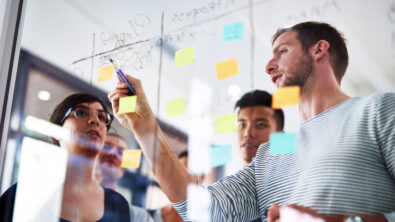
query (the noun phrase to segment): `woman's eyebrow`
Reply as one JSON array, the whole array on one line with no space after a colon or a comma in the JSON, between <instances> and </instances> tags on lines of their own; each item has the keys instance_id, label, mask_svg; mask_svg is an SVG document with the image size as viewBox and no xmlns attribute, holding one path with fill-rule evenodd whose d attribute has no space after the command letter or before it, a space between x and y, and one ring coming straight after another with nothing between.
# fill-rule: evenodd
<instances>
[{"instance_id":1,"label":"woman's eyebrow","mask_svg":"<svg viewBox=\"0 0 395 222\"><path fill-rule=\"evenodd\" d=\"M87 106L83 105L76 105L75 108L82 108L91 109ZM103 109L98 109L98 111L107 112Z\"/></svg>"},{"instance_id":2,"label":"woman's eyebrow","mask_svg":"<svg viewBox=\"0 0 395 222\"><path fill-rule=\"evenodd\" d=\"M88 109L90 108L84 105L76 105L75 108L84 108Z\"/></svg>"}]
</instances>

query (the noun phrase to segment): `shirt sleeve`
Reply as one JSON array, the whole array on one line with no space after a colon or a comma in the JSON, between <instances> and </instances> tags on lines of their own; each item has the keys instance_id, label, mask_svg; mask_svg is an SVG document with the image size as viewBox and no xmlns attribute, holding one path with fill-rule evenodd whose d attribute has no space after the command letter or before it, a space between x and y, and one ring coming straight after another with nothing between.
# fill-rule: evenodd
<instances>
[{"instance_id":1,"label":"shirt sleeve","mask_svg":"<svg viewBox=\"0 0 395 222\"><path fill-rule=\"evenodd\" d=\"M389 174L395 181L395 118L395 93L386 93L377 101L376 108L375 116L376 122L376 130L379 147L381 151L385 165L386 165ZM395 211L394 211L384 214L387 220L391 222L395 222Z\"/></svg>"},{"instance_id":2,"label":"shirt sleeve","mask_svg":"<svg viewBox=\"0 0 395 222\"><path fill-rule=\"evenodd\" d=\"M395 118L395 93L386 93L381 99L377 105L376 103L376 117L375 115L376 123L376 130L379 147L381 151L385 164L392 178L395 179Z\"/></svg>"},{"instance_id":3,"label":"shirt sleeve","mask_svg":"<svg viewBox=\"0 0 395 222\"><path fill-rule=\"evenodd\" d=\"M257 198L255 184L255 159L253 162L242 170L233 175L224 178L207 188L211 196L210 211L210 221L249 221L258 217L259 217L259 212L257 202ZM173 205L180 215L185 221L190 221L187 214L187 199L182 201L173 204Z\"/></svg>"}]
</instances>

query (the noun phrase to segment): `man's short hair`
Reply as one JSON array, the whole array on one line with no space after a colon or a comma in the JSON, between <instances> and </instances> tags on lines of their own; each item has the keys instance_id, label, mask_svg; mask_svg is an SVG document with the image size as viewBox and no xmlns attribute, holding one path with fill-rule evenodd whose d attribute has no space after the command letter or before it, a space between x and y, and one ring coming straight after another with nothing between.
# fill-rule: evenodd
<instances>
[{"instance_id":1,"label":"man's short hair","mask_svg":"<svg viewBox=\"0 0 395 222\"><path fill-rule=\"evenodd\" d=\"M238 113L242 109L246 107L259 106L264 106L269 108L272 109L272 95L265 91L261 90L255 90L246 93L237 101L235 105L235 109L238 109ZM283 109L273 109L274 111L274 118L276 121L276 128L278 131L282 131L284 126L284 114L282 110Z\"/></svg>"},{"instance_id":2,"label":"man's short hair","mask_svg":"<svg viewBox=\"0 0 395 222\"><path fill-rule=\"evenodd\" d=\"M334 72L339 85L346 71L348 64L348 53L346 45L346 40L341 32L332 26L326 23L314 22L310 21L297 24L291 27L278 29L276 33L272 36L272 45L280 35L286 32L291 31L295 31L297 35L297 38L301 44L303 50L307 53L312 46L321 40L325 40L329 42L330 46L328 50L330 55L330 62Z\"/></svg>"}]
</instances>

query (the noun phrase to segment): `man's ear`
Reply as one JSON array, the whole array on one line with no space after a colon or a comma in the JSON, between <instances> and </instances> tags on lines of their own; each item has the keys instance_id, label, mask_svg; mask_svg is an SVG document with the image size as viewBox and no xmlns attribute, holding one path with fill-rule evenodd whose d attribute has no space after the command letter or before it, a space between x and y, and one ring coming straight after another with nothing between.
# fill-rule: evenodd
<instances>
[{"instance_id":1,"label":"man's ear","mask_svg":"<svg viewBox=\"0 0 395 222\"><path fill-rule=\"evenodd\" d=\"M315 62L319 60L329 53L329 49L330 45L328 41L324 40L320 40L314 45L312 49L313 51L312 55Z\"/></svg>"}]
</instances>

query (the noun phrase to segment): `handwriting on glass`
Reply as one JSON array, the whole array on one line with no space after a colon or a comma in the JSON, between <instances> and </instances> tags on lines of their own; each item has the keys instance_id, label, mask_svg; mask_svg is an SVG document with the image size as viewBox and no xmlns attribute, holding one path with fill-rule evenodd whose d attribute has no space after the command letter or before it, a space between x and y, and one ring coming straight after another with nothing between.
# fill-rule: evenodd
<instances>
[{"instance_id":1,"label":"handwriting on glass","mask_svg":"<svg viewBox=\"0 0 395 222\"><path fill-rule=\"evenodd\" d=\"M314 5L299 12L295 14L288 15L287 18L287 23L293 23L306 19L310 17L319 16L323 16L330 10L334 10L337 12L341 12L341 9L338 4L336 0L323 0L325 1L318 2Z\"/></svg>"},{"instance_id":2,"label":"handwriting on glass","mask_svg":"<svg viewBox=\"0 0 395 222\"><path fill-rule=\"evenodd\" d=\"M224 10L235 4L235 0L211 0L205 5L185 11L184 12L174 13L171 17L171 21L174 22L182 22L186 21L195 20L199 18L201 16L210 14Z\"/></svg>"}]
</instances>

